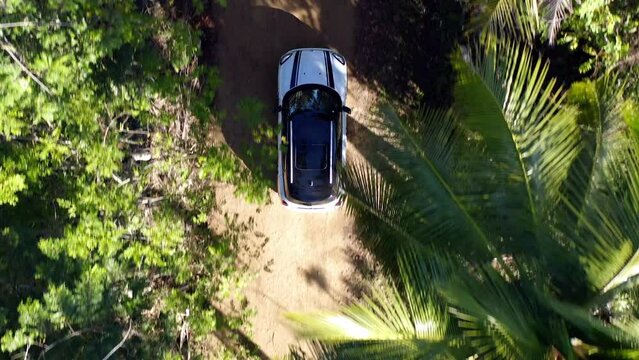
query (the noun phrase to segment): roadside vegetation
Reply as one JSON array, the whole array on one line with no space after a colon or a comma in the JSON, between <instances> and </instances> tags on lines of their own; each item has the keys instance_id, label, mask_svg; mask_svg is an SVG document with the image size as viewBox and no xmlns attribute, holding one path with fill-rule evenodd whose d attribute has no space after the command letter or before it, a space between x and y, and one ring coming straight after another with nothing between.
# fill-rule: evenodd
<instances>
[{"instance_id":1,"label":"roadside vegetation","mask_svg":"<svg viewBox=\"0 0 639 360\"><path fill-rule=\"evenodd\" d=\"M348 209L356 218L364 243L382 264L389 284L372 292L361 301L338 311L288 315L300 335L312 340L312 352L295 356L335 359L449 359L472 358L522 359L630 359L639 357L639 300L637 263L639 256L639 159L636 42L638 8L624 1L545 2L546 1L473 1L465 5L468 15L463 36L449 58L455 81L450 83L452 104L430 102L428 91L411 103L400 97L395 108L384 106L380 112L378 147L366 154L371 164L353 164L344 170ZM566 67L553 66L553 60ZM554 55L548 59L539 53Z\"/></svg>"},{"instance_id":2,"label":"roadside vegetation","mask_svg":"<svg viewBox=\"0 0 639 360\"><path fill-rule=\"evenodd\" d=\"M224 233L212 233L207 223L215 201L213 183L220 181L236 184L239 194L251 200L264 201L267 187L226 146L212 142L207 135L223 115L212 110L215 94L223 84L209 54L203 54L201 38L212 34L210 13L221 5L203 2L109 1L3 1L0 29L0 249L0 357L66 359L136 358L161 359L190 358L228 352L225 348L213 349L202 341L212 334L223 334L228 343L233 343L233 330L246 330L248 314L241 290L249 275L236 261L237 242L248 228L228 217ZM251 351L234 349L248 358Z\"/></svg>"},{"instance_id":3,"label":"roadside vegetation","mask_svg":"<svg viewBox=\"0 0 639 360\"><path fill-rule=\"evenodd\" d=\"M542 0L396 1L358 1L359 31L354 65L362 79L377 87L391 105L380 106L376 145L365 154L370 164L352 164L343 170L348 210L355 218L363 243L381 265L385 283L342 311L287 315L300 334L311 340L311 353L298 352L292 357L434 359L485 358L510 359L633 359L639 357L639 10L638 0ZM133 359L249 358L266 357L250 339L250 311L241 290L251 276L237 257L243 237L252 227L227 214L215 217L215 183L230 183L246 201L267 203L274 172L276 130L261 119L266 105L251 97L238 102L235 117L247 126L252 142L237 153L213 136L225 115L212 106L224 83L215 65L215 14L223 10L228 1L5 0L0 7L0 358Z\"/></svg>"}]
</instances>

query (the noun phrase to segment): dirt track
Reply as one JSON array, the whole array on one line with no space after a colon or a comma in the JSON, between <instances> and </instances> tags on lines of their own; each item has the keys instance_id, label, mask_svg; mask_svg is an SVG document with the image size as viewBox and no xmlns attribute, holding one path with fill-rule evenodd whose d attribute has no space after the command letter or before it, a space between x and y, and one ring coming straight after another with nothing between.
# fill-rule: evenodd
<instances>
[{"instance_id":1,"label":"dirt track","mask_svg":"<svg viewBox=\"0 0 639 360\"><path fill-rule=\"evenodd\" d=\"M222 211L238 214L241 221L253 217L257 235L250 239L250 246L259 247L268 238L260 256L249 259L250 267L257 272L257 277L249 286L246 293L251 307L255 309L252 339L269 356L280 356L287 353L289 345L296 343L294 336L282 319L282 312L318 309L333 309L349 301L357 290L358 272L361 268L360 252L356 247L352 221L343 210L319 214L305 214L292 212L280 205L275 190L271 191L272 204L260 208L248 205L232 195L233 188L223 187L218 190L217 198ZM298 47L330 47L338 50L348 59L354 56L355 6L351 0L232 0L220 20L220 30L216 52L224 84L217 98L217 107L227 113L222 129L225 140L238 154L249 135L243 125L233 119L237 104L242 99L249 97L257 98L270 107L274 104L277 84L276 79L278 58L286 51ZM357 148L363 138L358 129L365 129L365 116L376 97L353 76L353 70L350 67L348 105L355 109L349 120L349 160L358 157ZM266 112L263 117L274 123L276 118Z\"/></svg>"}]
</instances>

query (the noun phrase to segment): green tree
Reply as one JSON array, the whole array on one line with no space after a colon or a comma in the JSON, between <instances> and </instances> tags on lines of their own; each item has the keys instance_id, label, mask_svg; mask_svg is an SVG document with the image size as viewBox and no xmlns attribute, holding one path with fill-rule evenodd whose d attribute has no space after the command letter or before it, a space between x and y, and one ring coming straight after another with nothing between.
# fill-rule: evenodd
<instances>
[{"instance_id":1,"label":"green tree","mask_svg":"<svg viewBox=\"0 0 639 360\"><path fill-rule=\"evenodd\" d=\"M173 2L89 0L8 1L2 2L0 32L0 291L0 357L102 358L109 354L130 358L173 358L200 354L202 340L216 330L242 326L245 315L242 305L225 316L215 309L216 302L236 300L239 305L244 303L237 292L247 277L235 262L237 233L213 234L206 225L214 198L211 181L223 180L205 170L216 165L219 174L233 173L241 164L233 155L207 146L206 132L215 115L210 109L220 81L217 69L199 64L200 34L185 18L176 18ZM250 174L229 182L251 182Z\"/></svg>"},{"instance_id":2,"label":"green tree","mask_svg":"<svg viewBox=\"0 0 639 360\"><path fill-rule=\"evenodd\" d=\"M361 304L348 307L339 313L290 314L304 336L321 340L321 358L459 358L473 356L504 359L579 358L635 358L639 353L639 321L635 309L639 254L639 147L623 118L631 101L623 100L623 88L612 74L599 80L576 84L567 94L556 88L554 80L546 78L548 67L540 60L535 61L529 51L511 43L483 50L466 51L454 61L457 74L454 106L449 110L423 110L401 121L389 108L384 111L387 147L369 157L375 166L358 165L345 170L348 209L354 214L363 233L364 244L381 259L395 284L375 293Z\"/></svg>"},{"instance_id":3,"label":"green tree","mask_svg":"<svg viewBox=\"0 0 639 360\"><path fill-rule=\"evenodd\" d=\"M552 46L556 44L564 45L571 53L580 53L588 56L578 69L582 74L591 74L595 78L612 71L622 74L630 81L626 89L626 97L638 97L639 69L639 49L635 38L639 27L639 5L636 0L587 0L574 2L570 0L470 0L467 9L472 15L468 25L468 32L480 33L487 43L495 43L499 39L511 37L518 38L536 47L536 40L547 41ZM566 53L558 57L567 57Z\"/></svg>"},{"instance_id":4,"label":"green tree","mask_svg":"<svg viewBox=\"0 0 639 360\"><path fill-rule=\"evenodd\" d=\"M468 29L472 32L480 31L487 38L492 40L506 36L516 36L532 44L536 38L543 36L551 45L555 43L561 24L573 11L573 0L471 0L469 3L473 16L470 21Z\"/></svg>"},{"instance_id":5,"label":"green tree","mask_svg":"<svg viewBox=\"0 0 639 360\"><path fill-rule=\"evenodd\" d=\"M639 49L636 39L639 28L639 2L631 0L608 1L600 0L588 0L580 3L571 16L567 17L560 37L558 42L568 45L571 50L579 50L589 54L589 59L581 65L580 71L600 74L614 68L620 68L624 72L632 73L635 85L638 78L637 69ZM636 97L636 89L628 89L633 91Z\"/></svg>"}]
</instances>

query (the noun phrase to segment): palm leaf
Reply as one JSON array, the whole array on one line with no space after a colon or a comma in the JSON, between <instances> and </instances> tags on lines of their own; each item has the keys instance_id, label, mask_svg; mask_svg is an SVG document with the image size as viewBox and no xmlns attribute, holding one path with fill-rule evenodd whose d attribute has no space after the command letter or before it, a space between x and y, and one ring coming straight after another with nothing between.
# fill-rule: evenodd
<instances>
[{"instance_id":1,"label":"palm leaf","mask_svg":"<svg viewBox=\"0 0 639 360\"><path fill-rule=\"evenodd\" d=\"M469 26L469 31L474 32L482 31L488 38L488 41L495 41L496 38L502 38L509 34L514 34L520 36L527 42L531 43L539 32L541 19L537 0L472 0L471 2L478 10L478 14L472 17Z\"/></svg>"},{"instance_id":2,"label":"palm leaf","mask_svg":"<svg viewBox=\"0 0 639 360\"><path fill-rule=\"evenodd\" d=\"M586 81L573 84L567 93L566 102L578 108L577 120L581 134L581 144L578 156L570 166L567 178L561 192L562 201L552 212L549 223L552 230L552 240L544 242L544 251L538 254L545 263L545 267L552 279L558 295L569 301L580 302L593 296L598 290L592 286L584 267L580 254L576 249L579 243L596 244L589 231L580 230L587 207L593 200L593 194L603 187L610 156L615 147L609 145L617 143L616 139L620 137L619 126L620 120L615 102L618 96L611 90L616 80L606 78L595 81Z\"/></svg>"},{"instance_id":3,"label":"palm leaf","mask_svg":"<svg viewBox=\"0 0 639 360\"><path fill-rule=\"evenodd\" d=\"M487 237L455 194L455 181L453 177L456 167L451 151L460 144L461 133L457 131L456 120L451 112L433 110L418 112L414 119L402 120L388 107L382 107L383 121L376 126L384 131L385 151L367 156L383 160L376 163L377 170L365 165L358 164L347 169L344 174L344 186L348 201L348 209L354 214L371 250L390 265L394 267L396 251L408 246L425 245L435 242L445 248L474 248L486 257ZM458 242L458 238L477 239L474 244ZM395 241L387 241L390 237ZM383 179L380 170L384 173Z\"/></svg>"},{"instance_id":4,"label":"palm leaf","mask_svg":"<svg viewBox=\"0 0 639 360\"><path fill-rule=\"evenodd\" d=\"M636 215L639 211L639 164L637 160L639 155L634 142L626 141L627 147L617 144L625 149L615 154L616 161L608 164L608 169L604 182L605 186L590 194L588 201L588 205L579 218L581 226L578 238L574 240L593 288L602 292L608 291L620 285L629 279L639 274L639 220Z\"/></svg>"},{"instance_id":5,"label":"palm leaf","mask_svg":"<svg viewBox=\"0 0 639 360\"><path fill-rule=\"evenodd\" d=\"M623 86L618 86L617 76L607 75L595 81L587 80L573 84L567 93L567 103L577 106L579 113L577 118L581 129L581 138L582 146L579 156L573 164L570 173L563 196L581 212L590 194L602 185L602 181L606 178L607 164L614 160L617 152L624 150L616 144L628 136L623 131L622 110L620 104Z\"/></svg>"},{"instance_id":6,"label":"palm leaf","mask_svg":"<svg viewBox=\"0 0 639 360\"><path fill-rule=\"evenodd\" d=\"M601 357L605 359L616 360L634 360L639 358L639 349L614 349L610 350L599 350L597 354L603 356Z\"/></svg>"},{"instance_id":7,"label":"palm leaf","mask_svg":"<svg viewBox=\"0 0 639 360\"><path fill-rule=\"evenodd\" d=\"M521 229L519 233L499 235L525 239L532 235L537 236L542 220L560 199L562 187L567 177L570 164L578 154L579 134L574 109L563 105L561 91L555 88L555 79L547 79L548 66L543 64L541 60L534 60L530 51L513 43L507 43L502 46L486 50L477 49L465 52L466 62L459 57L454 62L459 77L455 92L455 109L462 123L483 140L492 176L489 183L497 190L492 197L500 196L508 201L494 202L489 217L499 219L498 228L504 228L503 221L515 222L509 229Z\"/></svg>"},{"instance_id":8,"label":"palm leaf","mask_svg":"<svg viewBox=\"0 0 639 360\"><path fill-rule=\"evenodd\" d=\"M604 349L608 348L612 349L629 348L635 349L639 348L639 335L635 332L630 332L623 328L605 323L601 320L595 317L586 309L574 305L551 299L547 299L547 305L575 329L579 331L579 338L587 343L596 344L599 348Z\"/></svg>"},{"instance_id":9,"label":"palm leaf","mask_svg":"<svg viewBox=\"0 0 639 360\"><path fill-rule=\"evenodd\" d=\"M483 229L471 215L459 196L459 192L466 191L458 180L460 167L459 159L453 151L463 146L463 134L460 130L455 116L451 111L431 110L418 110L413 117L403 121L389 108L384 108L385 125L388 130L387 138L395 146L387 150L384 155L392 168L396 169L398 178L403 180L397 191L398 198L406 205L402 214L413 223L412 230L416 237L428 242L435 242L444 248L463 246L467 250L475 250L484 256L491 245ZM458 238L464 238L475 243L459 244ZM471 149L466 145L465 150Z\"/></svg>"},{"instance_id":10,"label":"palm leaf","mask_svg":"<svg viewBox=\"0 0 639 360\"><path fill-rule=\"evenodd\" d=\"M572 0L542 0L541 5L541 11L543 14L543 19L547 27L546 31L550 45L554 45L561 23L573 10Z\"/></svg>"},{"instance_id":11,"label":"palm leaf","mask_svg":"<svg viewBox=\"0 0 639 360\"><path fill-rule=\"evenodd\" d=\"M340 312L319 312L303 314L295 313L287 314L287 318L292 322L298 334L306 338L318 339L324 344L329 344L341 358L389 358L416 359L420 358L439 359L453 359L465 351L459 349L462 342L449 327L447 310L438 299L433 290L433 286L422 287L434 281L427 268L410 264L416 257L404 259L400 264L402 284L402 290L393 285L376 290L371 297L367 297L360 303L347 307Z\"/></svg>"},{"instance_id":12,"label":"palm leaf","mask_svg":"<svg viewBox=\"0 0 639 360\"><path fill-rule=\"evenodd\" d=\"M580 122L586 130L585 138L586 144L582 153L571 169L564 193L564 204L567 215L562 216L558 227L586 271L586 282L590 287L593 294L602 293L592 299L591 305L611 297L603 295L639 273L639 220L635 215L639 210L639 168L637 143L626 127L622 113L623 96L616 77L608 75L594 82L586 82L574 84L569 93L569 100L580 105Z\"/></svg>"},{"instance_id":13,"label":"palm leaf","mask_svg":"<svg viewBox=\"0 0 639 360\"><path fill-rule=\"evenodd\" d=\"M342 179L347 199L346 206L347 212L355 217L358 230L366 240L364 244L369 250L378 255L378 259L384 263L391 266L396 262L395 256L397 249L410 244L420 244L421 242L409 232L410 228L402 217L403 205L396 194L395 186L384 178L380 172L368 165L361 163L354 163L344 170ZM385 240L390 238L396 239L391 242Z\"/></svg>"},{"instance_id":14,"label":"palm leaf","mask_svg":"<svg viewBox=\"0 0 639 360\"><path fill-rule=\"evenodd\" d=\"M453 309L453 313L460 323L460 327L464 329L463 335L473 346L479 356L494 357L505 359L541 359L550 349L549 345L541 340L536 326L544 321L540 314L535 310L534 299L529 299L512 284L505 280L503 276L491 266L487 265L477 270L476 274L472 275L459 272L450 281L441 283L439 289L441 294Z\"/></svg>"}]
</instances>

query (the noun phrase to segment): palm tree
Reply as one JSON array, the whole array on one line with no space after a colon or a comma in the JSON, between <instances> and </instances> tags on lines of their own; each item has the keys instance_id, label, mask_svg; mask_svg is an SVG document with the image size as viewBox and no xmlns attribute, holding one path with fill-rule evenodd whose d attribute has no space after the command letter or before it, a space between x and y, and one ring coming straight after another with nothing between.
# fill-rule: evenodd
<instances>
[{"instance_id":1,"label":"palm tree","mask_svg":"<svg viewBox=\"0 0 639 360\"><path fill-rule=\"evenodd\" d=\"M371 155L375 167L360 164L346 170L345 182L349 210L355 215L368 248L381 260L394 282L364 300L337 313L289 314L301 335L320 340L321 358L388 358L455 359L476 356L483 358L520 359L635 358L639 356L639 313L634 303L639 282L639 147L622 120L624 107L619 81L613 76L579 84L566 93L556 88L554 80L546 78L548 67L524 48L508 43L494 47L463 51L453 60L458 77L453 108L446 110L423 109L403 121L388 108L384 109L385 152Z\"/></svg>"},{"instance_id":2,"label":"palm tree","mask_svg":"<svg viewBox=\"0 0 639 360\"><path fill-rule=\"evenodd\" d=\"M483 32L487 38L503 38L505 34L515 35L530 43L541 33L545 34L550 44L554 44L562 21L573 11L572 0L471 0L471 4L476 8L477 15L472 17L469 27L469 32Z\"/></svg>"}]
</instances>

